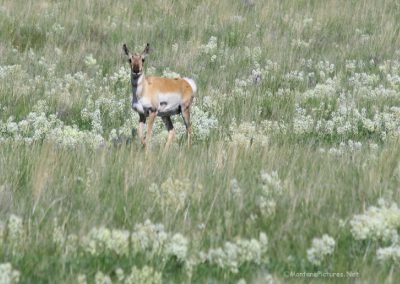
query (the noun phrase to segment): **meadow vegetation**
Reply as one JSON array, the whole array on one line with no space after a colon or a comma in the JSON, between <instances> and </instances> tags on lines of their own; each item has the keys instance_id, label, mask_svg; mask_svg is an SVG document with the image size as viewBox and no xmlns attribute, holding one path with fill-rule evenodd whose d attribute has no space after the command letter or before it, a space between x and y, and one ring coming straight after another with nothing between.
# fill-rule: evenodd
<instances>
[{"instance_id":1,"label":"meadow vegetation","mask_svg":"<svg viewBox=\"0 0 400 284\"><path fill-rule=\"evenodd\" d=\"M400 278L400 195L400 3L395 0L329 0L165 1L159 0L137 1L44 1L0 1L0 283L320 283L326 281L355 283L393 283ZM167 153L162 150L168 134L159 118L155 126L151 151L146 155L135 133L139 116L131 110L130 71L121 47L125 42L132 51L142 51L147 41L154 49L146 60L145 73L167 77L188 76L196 81L198 89L193 106L193 144L191 150L186 147L185 128L181 117L174 117L177 138Z\"/></svg>"}]
</instances>

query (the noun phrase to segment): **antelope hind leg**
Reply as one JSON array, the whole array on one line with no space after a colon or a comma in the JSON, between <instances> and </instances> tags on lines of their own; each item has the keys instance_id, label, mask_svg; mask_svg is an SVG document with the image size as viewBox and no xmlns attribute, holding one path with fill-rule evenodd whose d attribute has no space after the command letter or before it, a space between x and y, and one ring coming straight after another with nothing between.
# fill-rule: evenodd
<instances>
[{"instance_id":1,"label":"antelope hind leg","mask_svg":"<svg viewBox=\"0 0 400 284\"><path fill-rule=\"evenodd\" d=\"M166 142L164 150L168 150L175 136L175 131L173 125L173 124L170 117L168 116L164 116L166 117L162 117L162 119L168 131L168 135L167 142Z\"/></svg>"},{"instance_id":2,"label":"antelope hind leg","mask_svg":"<svg viewBox=\"0 0 400 284\"><path fill-rule=\"evenodd\" d=\"M191 146L191 142L192 128L190 118L190 106L183 108L182 114L185 126L186 126L187 134L188 148L192 147Z\"/></svg>"}]
</instances>

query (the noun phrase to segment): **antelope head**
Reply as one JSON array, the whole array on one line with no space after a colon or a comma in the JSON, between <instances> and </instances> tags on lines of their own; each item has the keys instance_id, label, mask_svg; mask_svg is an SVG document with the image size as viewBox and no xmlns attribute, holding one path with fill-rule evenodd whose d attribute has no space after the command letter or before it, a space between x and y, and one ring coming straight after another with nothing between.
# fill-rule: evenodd
<instances>
[{"instance_id":1,"label":"antelope head","mask_svg":"<svg viewBox=\"0 0 400 284\"><path fill-rule=\"evenodd\" d=\"M140 77L143 73L143 68L145 60L145 57L149 54L150 50L150 46L147 42L147 44L143 52L139 53L131 54L125 43L123 46L124 53L128 56L128 60L130 64L131 69L131 73L134 78L136 78Z\"/></svg>"}]
</instances>

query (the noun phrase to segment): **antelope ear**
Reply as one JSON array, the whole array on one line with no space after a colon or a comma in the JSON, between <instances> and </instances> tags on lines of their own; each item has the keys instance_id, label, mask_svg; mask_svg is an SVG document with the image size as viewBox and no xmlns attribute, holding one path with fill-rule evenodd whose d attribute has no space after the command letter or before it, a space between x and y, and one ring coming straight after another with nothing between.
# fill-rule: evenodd
<instances>
[{"instance_id":1,"label":"antelope ear","mask_svg":"<svg viewBox=\"0 0 400 284\"><path fill-rule=\"evenodd\" d=\"M142 56L144 56L144 57L148 55L151 51L151 49L149 43L147 43L143 52L142 51Z\"/></svg>"},{"instance_id":2,"label":"antelope ear","mask_svg":"<svg viewBox=\"0 0 400 284\"><path fill-rule=\"evenodd\" d=\"M128 48L127 48L126 44L123 44L123 50L128 57L131 57L131 55Z\"/></svg>"}]
</instances>

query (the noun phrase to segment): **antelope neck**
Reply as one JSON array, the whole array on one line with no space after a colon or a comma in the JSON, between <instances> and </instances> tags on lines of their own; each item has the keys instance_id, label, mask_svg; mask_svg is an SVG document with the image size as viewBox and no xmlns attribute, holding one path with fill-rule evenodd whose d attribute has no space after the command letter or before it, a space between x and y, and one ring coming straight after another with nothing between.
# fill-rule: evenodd
<instances>
[{"instance_id":1,"label":"antelope neck","mask_svg":"<svg viewBox=\"0 0 400 284\"><path fill-rule=\"evenodd\" d=\"M142 92L142 86L141 86L143 81L144 75L143 73L139 74L134 74L132 71L131 73L131 82L132 90L133 100L137 100L138 95L140 95L141 94L137 94Z\"/></svg>"}]
</instances>

